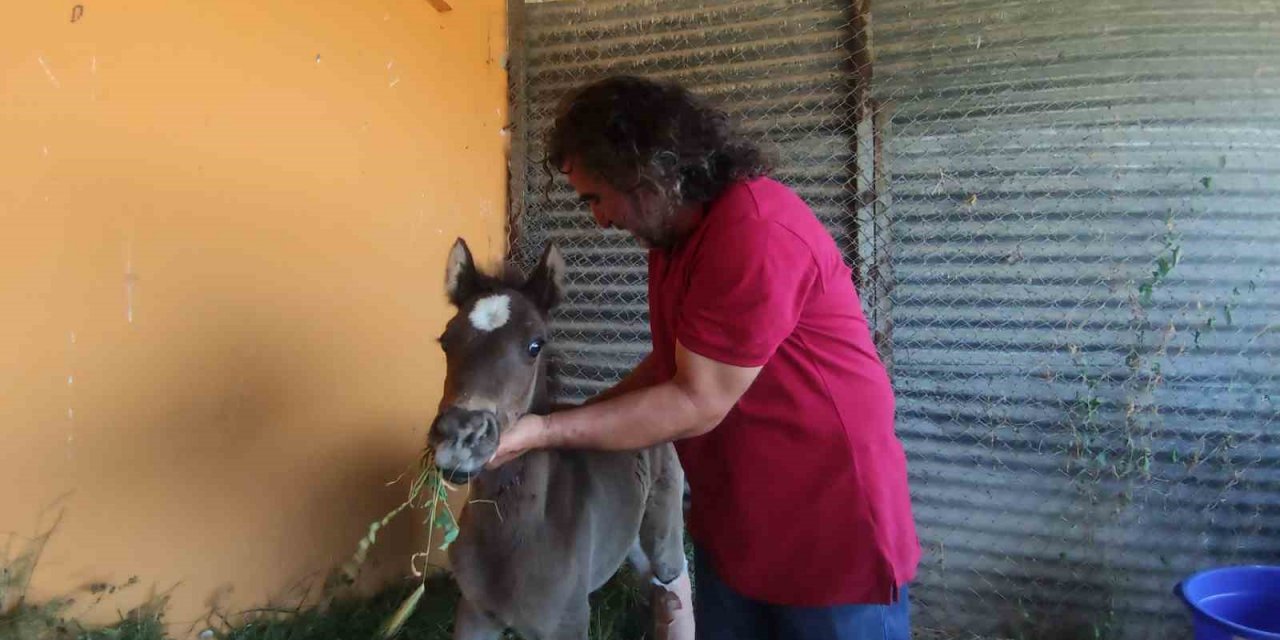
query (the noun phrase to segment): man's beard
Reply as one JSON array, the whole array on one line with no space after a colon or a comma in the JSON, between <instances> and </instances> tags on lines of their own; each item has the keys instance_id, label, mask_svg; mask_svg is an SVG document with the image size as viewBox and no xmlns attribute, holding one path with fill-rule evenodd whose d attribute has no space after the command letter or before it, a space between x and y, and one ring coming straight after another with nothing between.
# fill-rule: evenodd
<instances>
[{"instance_id":1,"label":"man's beard","mask_svg":"<svg viewBox=\"0 0 1280 640\"><path fill-rule=\"evenodd\" d=\"M638 222L635 228L630 230L632 236L644 249L668 251L676 247L683 238L678 237L673 223L677 209L669 199L656 195L645 197L633 197L632 201L634 217L633 224Z\"/></svg>"}]
</instances>

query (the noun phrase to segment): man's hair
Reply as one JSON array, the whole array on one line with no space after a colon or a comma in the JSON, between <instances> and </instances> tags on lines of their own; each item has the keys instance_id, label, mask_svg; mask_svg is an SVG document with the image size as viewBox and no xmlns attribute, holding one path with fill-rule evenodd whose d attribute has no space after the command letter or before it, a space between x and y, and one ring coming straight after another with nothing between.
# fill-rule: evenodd
<instances>
[{"instance_id":1,"label":"man's hair","mask_svg":"<svg viewBox=\"0 0 1280 640\"><path fill-rule=\"evenodd\" d=\"M645 187L665 197L671 206L712 201L732 182L767 174L771 168L761 149L735 132L727 115L675 83L662 83L634 76L613 76L582 87L569 94L561 104L546 140L548 170L559 171L570 162L626 194Z\"/></svg>"}]
</instances>

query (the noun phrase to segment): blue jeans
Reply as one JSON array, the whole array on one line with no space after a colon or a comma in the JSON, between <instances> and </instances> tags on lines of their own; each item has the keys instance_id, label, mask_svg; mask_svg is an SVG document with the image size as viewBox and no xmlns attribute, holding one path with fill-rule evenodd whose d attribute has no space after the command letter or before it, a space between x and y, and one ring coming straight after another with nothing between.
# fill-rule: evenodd
<instances>
[{"instance_id":1,"label":"blue jeans","mask_svg":"<svg viewBox=\"0 0 1280 640\"><path fill-rule=\"evenodd\" d=\"M749 599L735 592L718 578L702 550L695 549L694 604L698 640L910 640L908 589L905 585L901 587L898 602L890 605L842 605L827 607L804 607L773 605Z\"/></svg>"}]
</instances>

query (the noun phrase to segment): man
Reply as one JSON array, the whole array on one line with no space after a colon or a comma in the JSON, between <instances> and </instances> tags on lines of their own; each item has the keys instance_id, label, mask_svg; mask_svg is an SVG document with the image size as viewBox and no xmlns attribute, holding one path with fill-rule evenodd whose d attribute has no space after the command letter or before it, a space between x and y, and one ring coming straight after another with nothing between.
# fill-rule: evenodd
<instances>
[{"instance_id":1,"label":"man","mask_svg":"<svg viewBox=\"0 0 1280 640\"><path fill-rule=\"evenodd\" d=\"M625 229L649 249L649 300L653 351L624 380L586 405L517 421L503 436L492 466L538 448L636 449L674 440L691 489L688 529L695 545L697 638L709 639L908 639L907 583L914 578L920 551L910 507L904 451L894 433L894 399L887 376L872 343L849 270L829 233L794 192L770 178L761 151L731 130L727 117L677 86L618 76L580 88L565 101L548 136L548 162L564 174L601 227ZM688 573L667 587L688 605ZM683 620L677 633L688 633L692 622Z\"/></svg>"}]
</instances>

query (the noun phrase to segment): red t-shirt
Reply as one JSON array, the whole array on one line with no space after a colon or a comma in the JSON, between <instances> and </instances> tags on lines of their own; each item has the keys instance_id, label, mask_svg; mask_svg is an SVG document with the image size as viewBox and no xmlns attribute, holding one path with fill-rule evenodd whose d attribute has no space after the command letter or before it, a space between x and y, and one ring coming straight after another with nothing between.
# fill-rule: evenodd
<instances>
[{"instance_id":1,"label":"red t-shirt","mask_svg":"<svg viewBox=\"0 0 1280 640\"><path fill-rule=\"evenodd\" d=\"M763 367L757 379L723 421L708 434L675 443L691 488L692 503L688 523L691 537L708 553L720 578L744 596L773 604L804 606L888 603L897 600L897 587L914 579L920 551L910 507L904 451L894 432L894 398L886 372L875 350L849 270L829 233L799 197L775 180L762 178L731 185L711 206L696 231L674 251L651 250L649 257L650 318L654 355L661 380L674 376L676 340L690 351L729 365Z\"/></svg>"}]
</instances>

